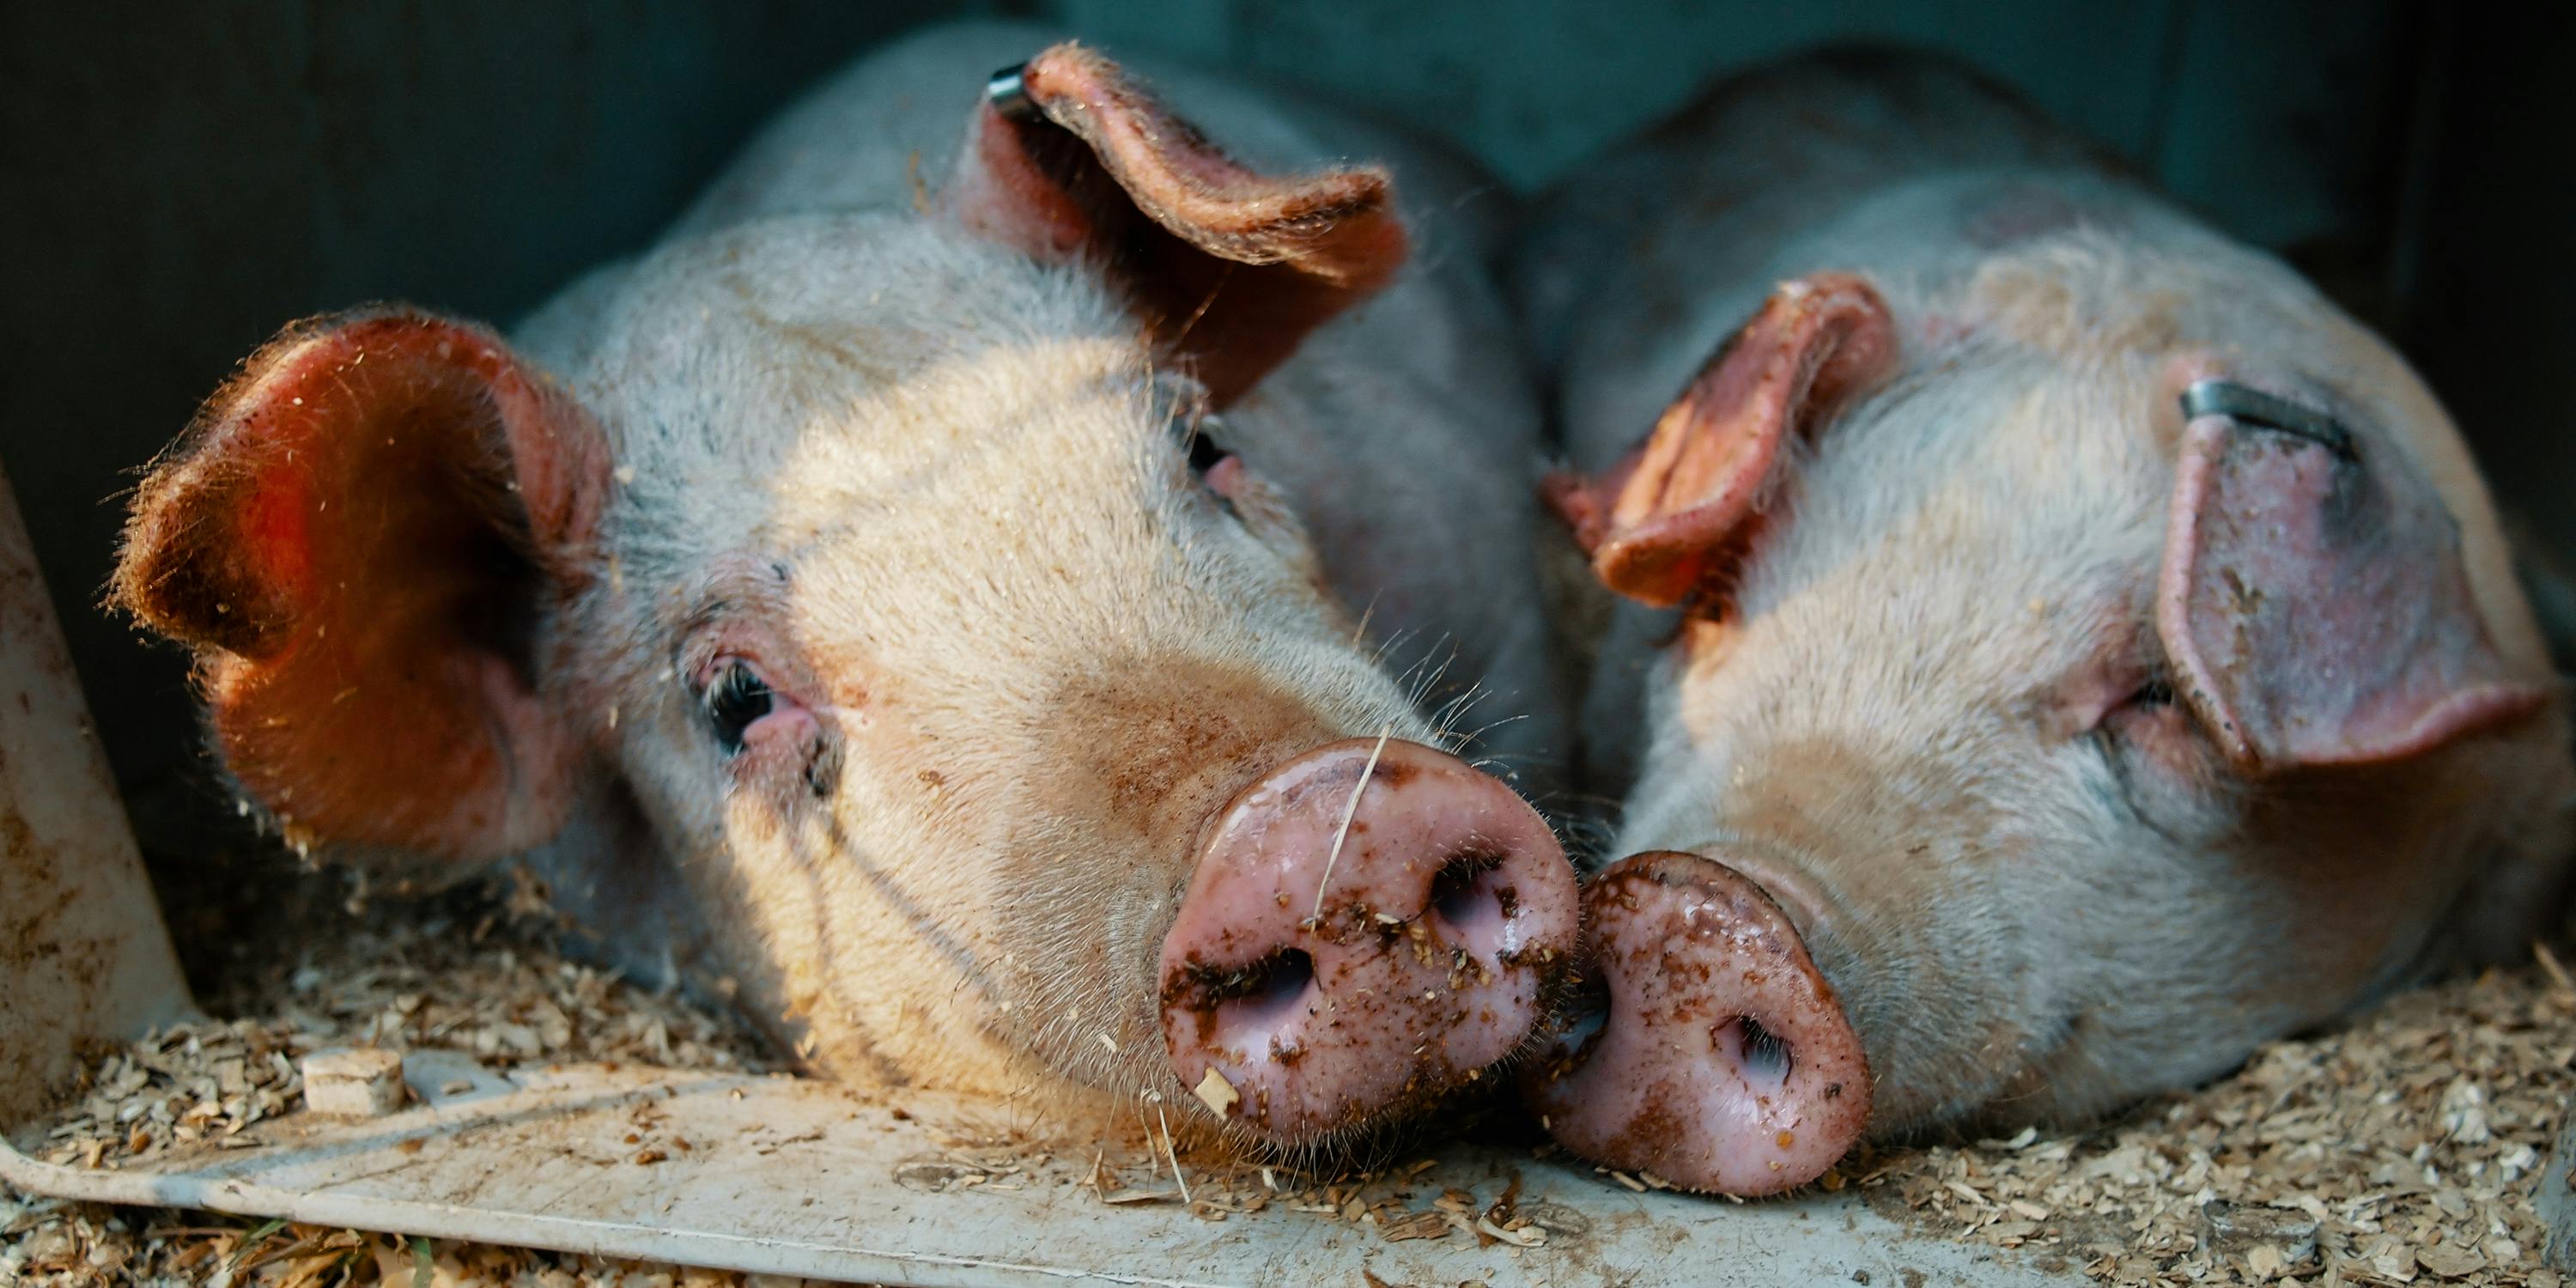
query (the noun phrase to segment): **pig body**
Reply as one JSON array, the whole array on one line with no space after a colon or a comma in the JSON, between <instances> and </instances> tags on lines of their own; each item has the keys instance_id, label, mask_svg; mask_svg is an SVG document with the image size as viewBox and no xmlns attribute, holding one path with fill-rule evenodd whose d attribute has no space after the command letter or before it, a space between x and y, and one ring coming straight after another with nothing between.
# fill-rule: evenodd
<instances>
[{"instance_id":1,"label":"pig body","mask_svg":"<svg viewBox=\"0 0 2576 1288\"><path fill-rule=\"evenodd\" d=\"M1683 852L1624 865L1588 905L1610 984L1606 1038L1563 1052L1536 1092L1562 1138L1587 1153L1708 1188L1761 1193L1813 1177L1858 1135L2082 1117L2226 1071L2260 1042L2327 1020L2450 963L2515 953L2558 906L2569 848L2569 736L2553 673L2481 482L2450 421L2401 359L2285 267L2181 214L2004 93L1945 62L1846 50L1749 73L1571 182L1535 219L1515 266L1576 473L1557 493L1605 580L1630 595L1599 636L1581 736L1598 788L1624 801L1612 852ZM1716 1047L1693 1072L1613 1041L1621 1024L1723 1023L1759 1014L1756 1039ZM1756 998L1764 972L1806 980L1797 999ZM1757 1108L1721 1127L1717 1083ZM1865 1051L1868 1088L1843 1081Z\"/></svg>"},{"instance_id":2,"label":"pig body","mask_svg":"<svg viewBox=\"0 0 2576 1288\"><path fill-rule=\"evenodd\" d=\"M139 495L118 592L146 621L201 648L219 745L241 785L295 838L441 872L524 858L613 952L716 980L821 1070L858 1083L1028 1097L1042 1110L1137 1096L1278 1141L1310 1144L1418 1104L1517 1046L1572 940L1573 880L1543 823L1506 788L1427 746L1481 723L1503 763L1542 759L1561 745L1529 549L1536 423L1503 313L1471 271L1476 224L1397 221L1377 171L1266 179L1396 141L1174 68L1155 78L1199 128L1256 164L1238 166L1095 55L1014 25L929 30L872 54L783 118L657 247L581 279L503 343L484 331L408 312L359 314L290 334L255 359ZM1461 201L1464 170L1431 156L1400 165L1410 211ZM1443 950L1438 972L1379 941L1389 926Z\"/></svg>"}]
</instances>

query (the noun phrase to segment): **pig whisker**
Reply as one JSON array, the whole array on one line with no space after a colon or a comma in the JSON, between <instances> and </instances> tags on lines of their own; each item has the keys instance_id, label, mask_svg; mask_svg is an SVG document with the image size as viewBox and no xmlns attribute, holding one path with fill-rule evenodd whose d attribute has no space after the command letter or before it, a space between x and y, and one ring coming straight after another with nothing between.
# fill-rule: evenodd
<instances>
[{"instance_id":1,"label":"pig whisker","mask_svg":"<svg viewBox=\"0 0 2576 1288\"><path fill-rule=\"evenodd\" d=\"M1529 713L1520 713L1488 722L1461 736L1459 742L1460 747L1470 746L1483 739L1491 732L1532 718ZM1528 754L1509 758L1524 762L1540 759Z\"/></svg>"},{"instance_id":2,"label":"pig whisker","mask_svg":"<svg viewBox=\"0 0 2576 1288\"><path fill-rule=\"evenodd\" d=\"M1479 682L1453 698L1440 709L1433 721L1439 739L1453 754L1472 744L1487 732L1526 717L1524 713L1490 722L1462 736L1458 731L1459 724L1472 709L1493 695L1493 689Z\"/></svg>"},{"instance_id":3,"label":"pig whisker","mask_svg":"<svg viewBox=\"0 0 2576 1288\"><path fill-rule=\"evenodd\" d=\"M1313 909L1308 921L1320 921L1321 908L1331 875L1345 844L1360 801L1392 732L1392 722L1383 727L1351 795L1337 829L1325 868L1320 876Z\"/></svg>"},{"instance_id":4,"label":"pig whisker","mask_svg":"<svg viewBox=\"0 0 2576 1288\"><path fill-rule=\"evenodd\" d=\"M1369 665L1374 668L1382 668L1385 664L1387 656L1392 652L1408 643L1414 634L1411 629L1398 631L1381 641L1375 649L1371 650L1368 659Z\"/></svg>"},{"instance_id":5,"label":"pig whisker","mask_svg":"<svg viewBox=\"0 0 2576 1288\"><path fill-rule=\"evenodd\" d=\"M1458 657L1458 647L1452 642L1446 654L1439 657L1437 666L1417 681L1412 678L1433 660L1428 653L1406 672L1409 705L1419 708L1439 686Z\"/></svg>"}]
</instances>

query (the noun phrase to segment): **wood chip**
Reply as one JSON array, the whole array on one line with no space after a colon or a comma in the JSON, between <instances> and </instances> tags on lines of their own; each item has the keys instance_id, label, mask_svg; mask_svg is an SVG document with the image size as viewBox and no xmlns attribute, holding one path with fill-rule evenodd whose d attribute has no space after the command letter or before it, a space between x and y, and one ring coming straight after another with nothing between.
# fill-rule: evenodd
<instances>
[{"instance_id":1,"label":"wood chip","mask_svg":"<svg viewBox=\"0 0 2576 1288\"><path fill-rule=\"evenodd\" d=\"M2455 1283L2562 1288L2559 1276L2534 1264L2546 1238L2533 1206L2540 1170L2576 1082L2576 988L2564 983L2564 950L2536 947L2528 964L2403 994L2332 1034L2263 1047L2235 1075L2190 1093L2165 1096L2091 1131L2031 1131L1974 1145L1860 1152L1837 1167L1850 1183L1897 1198L1927 1232L2001 1246L2057 1247L2092 1279L2114 1283Z\"/></svg>"},{"instance_id":2,"label":"wood chip","mask_svg":"<svg viewBox=\"0 0 2576 1288\"><path fill-rule=\"evenodd\" d=\"M1221 1119L1227 1116L1234 1105L1240 1102L1240 1096L1229 1080L1212 1065L1193 1089L1196 1096Z\"/></svg>"},{"instance_id":3,"label":"wood chip","mask_svg":"<svg viewBox=\"0 0 2576 1288\"><path fill-rule=\"evenodd\" d=\"M1446 1237L1453 1228L1449 1214L1436 1210L1427 1210L1411 1213L1391 1221L1381 1223L1379 1227L1380 1237L1387 1242L1400 1242L1417 1239Z\"/></svg>"},{"instance_id":4,"label":"wood chip","mask_svg":"<svg viewBox=\"0 0 2576 1288\"><path fill-rule=\"evenodd\" d=\"M2426 1271L2451 1279L2465 1279L2485 1268L2486 1260L2475 1252L2448 1244L2416 1249L2415 1260Z\"/></svg>"}]
</instances>

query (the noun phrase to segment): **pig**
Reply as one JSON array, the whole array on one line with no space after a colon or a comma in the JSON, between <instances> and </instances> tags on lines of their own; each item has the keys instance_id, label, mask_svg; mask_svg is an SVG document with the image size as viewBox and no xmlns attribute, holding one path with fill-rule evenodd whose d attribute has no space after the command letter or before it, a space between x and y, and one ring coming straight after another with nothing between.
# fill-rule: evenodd
<instances>
[{"instance_id":1,"label":"pig","mask_svg":"<svg viewBox=\"0 0 2576 1288\"><path fill-rule=\"evenodd\" d=\"M374 306L294 325L251 358L137 488L112 596L149 628L195 649L215 747L242 796L294 843L414 883L522 863L612 959L724 992L817 1073L867 1088L1010 1098L1066 1125L1103 1111L1260 1147L1327 1148L1415 1113L1524 1047L1577 943L1577 882L1550 825L1502 778L1562 753L1549 635L1531 550L1539 529L1537 408L1500 295L1476 266L1495 229L1464 166L1379 130L1179 67L1157 76L1185 118L1100 52L1021 25L969 24L921 31L870 54L775 122L654 247L580 278L510 334L406 306ZM1413 183L1400 211L1387 166L1324 164L1352 153L1388 159ZM1470 754L1464 720L1495 726Z\"/></svg>"},{"instance_id":2,"label":"pig","mask_svg":"<svg viewBox=\"0 0 2576 1288\"><path fill-rule=\"evenodd\" d=\"M2330 1021L2446 966L2513 955L2563 905L2575 774L2559 685L2473 460L2436 399L2392 350L2277 260L2216 233L1997 86L1934 56L1840 48L1743 73L1540 202L1510 268L1569 462L1547 488L1605 598L1580 720L1586 770L1619 805L1608 865L1586 888L1587 985L1522 1085L1555 1138L1580 1155L1699 1190L1766 1195L1818 1178L1856 1141L2075 1122L2224 1073L2262 1042Z\"/></svg>"}]
</instances>

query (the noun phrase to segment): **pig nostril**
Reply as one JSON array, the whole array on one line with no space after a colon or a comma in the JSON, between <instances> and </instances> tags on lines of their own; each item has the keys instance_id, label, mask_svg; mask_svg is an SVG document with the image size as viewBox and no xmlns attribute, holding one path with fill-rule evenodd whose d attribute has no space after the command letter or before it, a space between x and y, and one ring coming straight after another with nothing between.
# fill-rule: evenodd
<instances>
[{"instance_id":1,"label":"pig nostril","mask_svg":"<svg viewBox=\"0 0 2576 1288\"><path fill-rule=\"evenodd\" d=\"M1429 907L1439 919L1471 940L1491 939L1516 910L1509 906L1508 892L1497 890L1493 875L1503 866L1506 855L1478 849L1453 856L1436 873L1429 889Z\"/></svg>"},{"instance_id":2,"label":"pig nostril","mask_svg":"<svg viewBox=\"0 0 2576 1288\"><path fill-rule=\"evenodd\" d=\"M1789 1045L1748 1015L1734 1019L1721 1029L1721 1045L1726 1030L1732 1028L1742 1067L1746 1073L1774 1084L1785 1082L1794 1065Z\"/></svg>"},{"instance_id":3,"label":"pig nostril","mask_svg":"<svg viewBox=\"0 0 2576 1288\"><path fill-rule=\"evenodd\" d=\"M1243 969L1206 983L1209 1008L1226 1015L1228 1028L1250 1028L1257 1033L1268 1032L1288 1022L1315 982L1314 963L1308 952L1294 948L1278 951Z\"/></svg>"}]
</instances>

